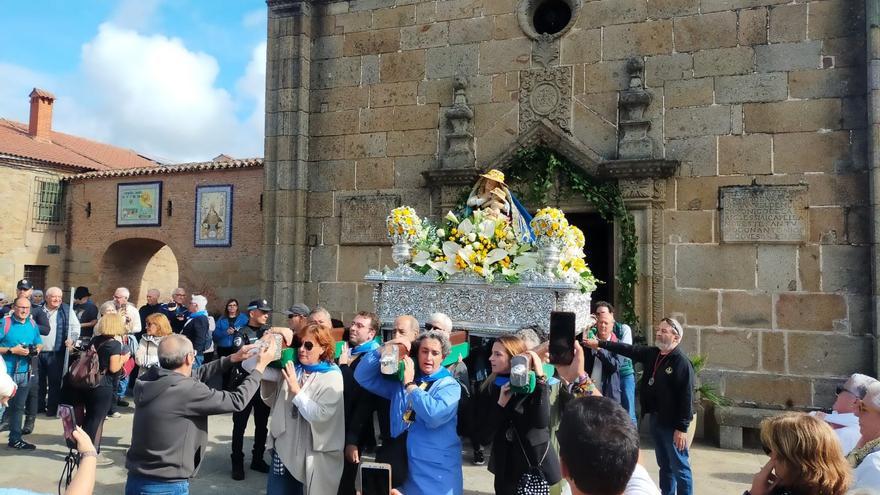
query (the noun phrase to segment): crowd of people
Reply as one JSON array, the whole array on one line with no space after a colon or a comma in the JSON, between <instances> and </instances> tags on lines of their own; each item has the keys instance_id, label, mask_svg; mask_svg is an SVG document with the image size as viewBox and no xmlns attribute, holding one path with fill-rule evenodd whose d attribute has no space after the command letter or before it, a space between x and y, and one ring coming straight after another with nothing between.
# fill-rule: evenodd
<instances>
[{"instance_id":1,"label":"crowd of people","mask_svg":"<svg viewBox=\"0 0 880 495\"><path fill-rule=\"evenodd\" d=\"M372 451L376 461L391 466L391 488L406 495L463 493L462 438L472 444L474 465L485 464L485 448L496 494L693 494L688 431L694 416L694 369L680 346L685 331L679 322L669 317L657 322L652 346L633 344L631 327L615 320L613 305L601 301L595 304L594 321L574 344L572 363L548 364L548 342L544 330L534 326L484 342L474 340L471 357L448 360L456 336L449 316L435 312L422 326L413 315L399 315L384 340L377 314L360 311L346 327L323 309L296 304L286 310L288 327L270 327L271 302L260 298L244 306L231 298L218 316L208 314L206 297L176 288L169 303L161 303L159 290L149 290L146 304L139 309L129 302L130 292L122 287L98 308L86 286L75 289L73 308L62 302L62 290L49 287L37 305L30 280L20 280L14 300L2 309L0 400L10 449L33 450L36 446L26 441L38 412L54 417L61 403L75 406L80 429L75 437L84 460L81 471L110 461L100 454L102 423L128 410L127 394L134 395L132 441L126 455L126 494L185 493L206 452L208 415L233 414L230 478L245 479L244 431L252 415L255 426L250 470L267 473L267 494L349 495L359 492L358 468ZM785 413L761 423L761 439L770 460L755 476L749 494L843 494L852 489L880 489L880 381L857 373L840 386L830 413ZM659 471L659 490L640 464L635 365L641 365L639 413L647 418ZM85 387L75 368L93 358L96 381ZM89 481L72 483L80 491Z\"/></svg>"}]
</instances>

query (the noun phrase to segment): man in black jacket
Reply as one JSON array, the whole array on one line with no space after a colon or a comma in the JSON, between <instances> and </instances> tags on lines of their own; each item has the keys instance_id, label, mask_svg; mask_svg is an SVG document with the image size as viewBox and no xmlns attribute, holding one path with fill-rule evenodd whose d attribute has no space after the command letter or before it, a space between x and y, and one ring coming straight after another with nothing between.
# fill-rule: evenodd
<instances>
[{"instance_id":1,"label":"man in black jacket","mask_svg":"<svg viewBox=\"0 0 880 495\"><path fill-rule=\"evenodd\" d=\"M241 480L245 479L244 466L243 439L248 420L253 410L254 418L254 441L250 469L260 472L267 473L270 467L263 458L268 430L268 421L270 413L270 409L261 399L257 393L248 404L241 410L233 413L232 450L232 479ZM247 325L240 329L244 344L260 339L269 328L267 324L272 310L270 303L264 299L259 299L250 302L247 308L249 319ZM242 369L237 380L233 374L232 385L237 386L246 375Z\"/></svg>"},{"instance_id":2,"label":"man in black jacket","mask_svg":"<svg viewBox=\"0 0 880 495\"><path fill-rule=\"evenodd\" d=\"M678 348L683 335L682 325L673 318L663 318L655 331L655 347L633 345L590 339L585 342L592 349L603 348L642 363L644 370L640 386L642 414L651 413L650 429L654 440L656 460L660 469L660 488L664 495L689 495L693 493L691 469L689 463L687 431L693 416L694 370L686 354Z\"/></svg>"},{"instance_id":3,"label":"man in black jacket","mask_svg":"<svg viewBox=\"0 0 880 495\"><path fill-rule=\"evenodd\" d=\"M344 467L338 491L338 495L355 495L355 478L363 449L369 444L375 444L375 437L371 442L369 436L374 435L373 424L373 412L376 408L378 397L362 388L354 379L354 372L360 361L360 356L378 347L374 339L379 330L379 319L376 314L362 311L354 317L349 328L349 340L338 359L338 363L343 376L344 390L345 434Z\"/></svg>"}]
</instances>

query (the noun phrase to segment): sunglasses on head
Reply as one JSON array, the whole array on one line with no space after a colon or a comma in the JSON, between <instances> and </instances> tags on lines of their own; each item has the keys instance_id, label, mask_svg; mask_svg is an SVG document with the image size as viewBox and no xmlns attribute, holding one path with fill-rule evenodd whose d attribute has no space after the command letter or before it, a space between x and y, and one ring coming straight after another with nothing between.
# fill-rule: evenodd
<instances>
[{"instance_id":1,"label":"sunglasses on head","mask_svg":"<svg viewBox=\"0 0 880 495\"><path fill-rule=\"evenodd\" d=\"M440 329L439 328L430 323L426 322L424 325L424 329L427 331L438 329Z\"/></svg>"},{"instance_id":2,"label":"sunglasses on head","mask_svg":"<svg viewBox=\"0 0 880 495\"><path fill-rule=\"evenodd\" d=\"M299 347L303 348L307 351L311 351L315 346L314 342L308 341L304 341L306 342L301 342L299 343Z\"/></svg>"}]
</instances>

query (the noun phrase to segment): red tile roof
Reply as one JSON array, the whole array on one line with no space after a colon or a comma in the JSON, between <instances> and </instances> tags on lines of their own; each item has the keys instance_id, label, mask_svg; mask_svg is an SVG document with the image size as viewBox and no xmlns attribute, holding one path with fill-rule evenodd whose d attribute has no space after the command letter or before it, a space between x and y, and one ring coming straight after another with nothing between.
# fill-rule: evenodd
<instances>
[{"instance_id":1,"label":"red tile roof","mask_svg":"<svg viewBox=\"0 0 880 495\"><path fill-rule=\"evenodd\" d=\"M105 144L63 133L51 131L49 142L33 139L28 133L28 125L0 118L0 156L6 155L45 162L50 165L90 170L109 170L131 168L157 167L160 163L142 156L131 150Z\"/></svg>"},{"instance_id":2,"label":"red tile roof","mask_svg":"<svg viewBox=\"0 0 880 495\"><path fill-rule=\"evenodd\" d=\"M114 177L125 177L147 175L153 175L208 171L231 169L256 168L264 166L264 158L249 158L247 159L230 159L226 161L197 162L139 168L95 171L77 174L65 177L65 181L74 181Z\"/></svg>"}]
</instances>

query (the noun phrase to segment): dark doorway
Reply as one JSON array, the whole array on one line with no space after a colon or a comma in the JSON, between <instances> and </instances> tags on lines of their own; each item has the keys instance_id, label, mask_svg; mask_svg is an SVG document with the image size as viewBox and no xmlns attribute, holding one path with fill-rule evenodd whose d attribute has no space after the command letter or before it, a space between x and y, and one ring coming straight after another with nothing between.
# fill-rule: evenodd
<instances>
[{"instance_id":1,"label":"dark doorway","mask_svg":"<svg viewBox=\"0 0 880 495\"><path fill-rule=\"evenodd\" d=\"M606 301L616 305L614 298L615 291L614 238L614 226L612 222L607 222L597 213L567 213L566 217L570 223L578 227L584 232L586 261L596 278L604 282L600 284L592 295L592 301Z\"/></svg>"}]
</instances>

